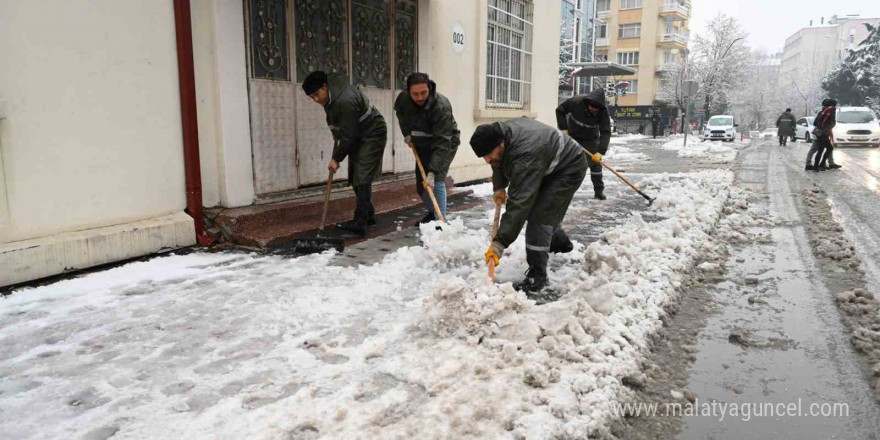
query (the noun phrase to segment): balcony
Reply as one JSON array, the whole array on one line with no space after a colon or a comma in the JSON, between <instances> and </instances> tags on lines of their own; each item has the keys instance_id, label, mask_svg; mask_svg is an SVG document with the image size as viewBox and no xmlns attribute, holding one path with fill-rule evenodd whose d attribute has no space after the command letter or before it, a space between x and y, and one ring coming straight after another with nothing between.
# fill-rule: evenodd
<instances>
[{"instance_id":1,"label":"balcony","mask_svg":"<svg viewBox=\"0 0 880 440\"><path fill-rule=\"evenodd\" d=\"M673 72L675 69L676 64L674 63L661 63L657 68L656 73L661 75L664 74Z\"/></svg>"},{"instance_id":2,"label":"balcony","mask_svg":"<svg viewBox=\"0 0 880 440\"><path fill-rule=\"evenodd\" d=\"M689 17L689 8L684 4L674 1L667 1L660 7L660 16L672 19L677 21L680 20L687 20Z\"/></svg>"},{"instance_id":3,"label":"balcony","mask_svg":"<svg viewBox=\"0 0 880 440\"><path fill-rule=\"evenodd\" d=\"M596 38L595 42L595 46L597 47L601 47L608 46L609 43L607 38Z\"/></svg>"},{"instance_id":4,"label":"balcony","mask_svg":"<svg viewBox=\"0 0 880 440\"><path fill-rule=\"evenodd\" d=\"M605 10L603 11L596 11L596 18L600 20L604 20L611 17L611 10Z\"/></svg>"},{"instance_id":5,"label":"balcony","mask_svg":"<svg viewBox=\"0 0 880 440\"><path fill-rule=\"evenodd\" d=\"M689 37L687 33L675 32L671 31L669 32L661 33L658 42L659 45L664 46L670 46L682 48L686 48Z\"/></svg>"}]
</instances>

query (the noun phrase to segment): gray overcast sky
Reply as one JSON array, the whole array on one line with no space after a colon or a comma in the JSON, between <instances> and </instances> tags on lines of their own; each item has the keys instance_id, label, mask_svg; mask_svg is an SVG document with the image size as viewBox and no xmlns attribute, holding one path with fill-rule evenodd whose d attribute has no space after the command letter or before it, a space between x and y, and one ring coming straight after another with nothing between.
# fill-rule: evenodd
<instances>
[{"instance_id":1,"label":"gray overcast sky","mask_svg":"<svg viewBox=\"0 0 880 440\"><path fill-rule=\"evenodd\" d=\"M753 48L763 49L770 53L782 50L785 39L801 28L808 26L810 19L814 20L814 25L819 24L820 18L824 16L826 21L833 15L861 14L862 17L880 17L880 0L692 0L693 11L691 22L691 33L703 33L707 22L721 12L736 17L750 36L750 42Z\"/></svg>"}]
</instances>

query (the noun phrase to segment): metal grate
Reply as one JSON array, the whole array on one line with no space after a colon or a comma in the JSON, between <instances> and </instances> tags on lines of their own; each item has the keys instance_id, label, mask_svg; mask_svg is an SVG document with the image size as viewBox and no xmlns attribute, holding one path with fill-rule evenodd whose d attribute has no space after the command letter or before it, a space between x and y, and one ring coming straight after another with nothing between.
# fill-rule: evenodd
<instances>
[{"instance_id":1,"label":"metal grate","mask_svg":"<svg viewBox=\"0 0 880 440\"><path fill-rule=\"evenodd\" d=\"M489 0L488 13L488 58L486 97L486 106L490 108L528 109L530 102L533 13L533 2L529 0Z\"/></svg>"}]
</instances>

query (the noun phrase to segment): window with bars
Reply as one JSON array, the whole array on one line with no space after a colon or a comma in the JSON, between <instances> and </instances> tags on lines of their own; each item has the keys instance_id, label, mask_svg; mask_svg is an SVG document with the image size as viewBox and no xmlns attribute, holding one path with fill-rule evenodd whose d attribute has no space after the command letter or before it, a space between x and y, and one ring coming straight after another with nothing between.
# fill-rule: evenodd
<instances>
[{"instance_id":1,"label":"window with bars","mask_svg":"<svg viewBox=\"0 0 880 440\"><path fill-rule=\"evenodd\" d=\"M617 63L628 66L637 66L639 63L639 51L632 51L630 52L618 52L616 55Z\"/></svg>"},{"instance_id":2,"label":"window with bars","mask_svg":"<svg viewBox=\"0 0 880 440\"><path fill-rule=\"evenodd\" d=\"M487 63L486 108L528 109L530 101L533 12L534 3L530 0L488 0L488 23L487 38L488 42Z\"/></svg>"},{"instance_id":3,"label":"window with bars","mask_svg":"<svg viewBox=\"0 0 880 440\"><path fill-rule=\"evenodd\" d=\"M642 8L642 0L621 0L621 3L620 10L635 9Z\"/></svg>"},{"instance_id":4,"label":"window with bars","mask_svg":"<svg viewBox=\"0 0 880 440\"><path fill-rule=\"evenodd\" d=\"M598 62L606 62L608 61L608 57L607 53L597 53L595 57L595 61Z\"/></svg>"},{"instance_id":5,"label":"window with bars","mask_svg":"<svg viewBox=\"0 0 880 440\"><path fill-rule=\"evenodd\" d=\"M641 34L641 23L634 23L632 24L623 24L619 25L618 30L618 39L629 38L640 38Z\"/></svg>"}]
</instances>

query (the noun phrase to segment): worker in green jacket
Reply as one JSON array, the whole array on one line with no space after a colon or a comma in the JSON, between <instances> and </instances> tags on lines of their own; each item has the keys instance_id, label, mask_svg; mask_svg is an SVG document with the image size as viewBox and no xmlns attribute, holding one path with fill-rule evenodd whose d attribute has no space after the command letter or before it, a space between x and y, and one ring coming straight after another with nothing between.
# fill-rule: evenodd
<instances>
[{"instance_id":1,"label":"worker in green jacket","mask_svg":"<svg viewBox=\"0 0 880 440\"><path fill-rule=\"evenodd\" d=\"M498 231L485 255L487 264L492 260L498 266L504 250L515 241L526 222L526 251L529 268L525 280L513 286L527 293L538 293L547 286L547 265L550 252L570 252L573 246L561 226L571 200L585 178L588 163L582 147L559 130L529 118L522 118L478 126L470 142L474 152L492 166L494 195L496 202L506 203L506 209L500 223Z\"/></svg>"},{"instance_id":2,"label":"worker in green jacket","mask_svg":"<svg viewBox=\"0 0 880 440\"><path fill-rule=\"evenodd\" d=\"M407 77L407 90L397 96L394 108L400 124L400 129L407 143L414 147L425 169L427 180L427 185L431 187L442 215L446 217L446 192L445 179L460 142L460 135L449 100L443 95L436 92L436 83L425 73L416 72ZM421 173L416 169L416 189L429 211L419 223L426 223L437 219L432 202L423 187Z\"/></svg>"},{"instance_id":3,"label":"worker in green jacket","mask_svg":"<svg viewBox=\"0 0 880 440\"><path fill-rule=\"evenodd\" d=\"M375 225L375 211L371 201L372 184L381 174L383 157L387 139L387 127L384 118L370 102L369 98L357 87L352 87L346 76L334 74L328 75L321 71L315 71L308 75L302 85L304 92L315 102L323 106L326 114L326 120L335 141L332 157L328 165L328 170L335 173L344 159L348 158L349 183L353 188L356 195L356 207L352 220L336 224L336 228L361 236L366 235L369 226Z\"/></svg>"}]
</instances>

